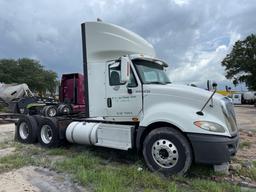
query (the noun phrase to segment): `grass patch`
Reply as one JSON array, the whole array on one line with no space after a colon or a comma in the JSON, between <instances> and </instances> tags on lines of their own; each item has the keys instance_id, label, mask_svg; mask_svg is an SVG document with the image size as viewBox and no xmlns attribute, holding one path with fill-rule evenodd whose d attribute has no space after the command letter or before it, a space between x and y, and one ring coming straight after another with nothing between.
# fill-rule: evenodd
<instances>
[{"instance_id":1,"label":"grass patch","mask_svg":"<svg viewBox=\"0 0 256 192\"><path fill-rule=\"evenodd\" d=\"M67 172L71 173L76 181L80 182L83 186L89 186L98 192L119 191L138 191L142 190L149 191L178 191L176 184L167 178L163 178L156 174L151 173L145 170L139 172L137 169L140 164L130 165L118 165L114 166L110 164L102 164L102 159L96 156L92 155L92 153L87 151L76 155L72 157L61 162L56 163L55 168L60 171Z\"/></svg>"},{"instance_id":2,"label":"grass patch","mask_svg":"<svg viewBox=\"0 0 256 192\"><path fill-rule=\"evenodd\" d=\"M255 134L256 133L256 129L255 128L248 130Z\"/></svg>"},{"instance_id":3,"label":"grass patch","mask_svg":"<svg viewBox=\"0 0 256 192\"><path fill-rule=\"evenodd\" d=\"M251 179L256 182L256 167L254 167L249 169L247 168L242 168L239 172L239 174L250 178Z\"/></svg>"},{"instance_id":4,"label":"grass patch","mask_svg":"<svg viewBox=\"0 0 256 192\"><path fill-rule=\"evenodd\" d=\"M256 161L253 161L253 165L256 169Z\"/></svg>"},{"instance_id":5,"label":"grass patch","mask_svg":"<svg viewBox=\"0 0 256 192\"><path fill-rule=\"evenodd\" d=\"M99 192L113 192L117 191L128 192L132 191L163 192L181 192L185 191L200 192L235 192L240 191L239 187L226 183L210 181L210 177L215 174L210 166L202 166L194 165L190 170L187 177L183 177L175 176L167 178L157 173L150 172L146 169L145 165L135 153L118 151L104 148L100 148L81 146L73 146L68 148L62 148L48 149L42 148L36 145L30 145L13 142L8 145L16 148L15 153L0 159L0 172L4 172L30 165L53 168L57 171L59 171L70 174L74 181L78 182L84 186L89 190ZM62 161L53 159L58 156L63 156ZM143 169L139 171L138 168L142 168Z\"/></svg>"},{"instance_id":6,"label":"grass patch","mask_svg":"<svg viewBox=\"0 0 256 192\"><path fill-rule=\"evenodd\" d=\"M52 156L67 156L71 154L71 151L65 148L59 147L61 148L56 148L48 149L46 150L46 154Z\"/></svg>"},{"instance_id":7,"label":"grass patch","mask_svg":"<svg viewBox=\"0 0 256 192\"><path fill-rule=\"evenodd\" d=\"M10 155L0 158L0 173L12 170L13 169L17 169L30 164L32 163L32 161L30 157L19 154L14 154Z\"/></svg>"},{"instance_id":8,"label":"grass patch","mask_svg":"<svg viewBox=\"0 0 256 192\"><path fill-rule=\"evenodd\" d=\"M209 175L213 175L217 173L214 173L213 167L209 165L192 165L188 172L189 177L198 177L202 178L209 177Z\"/></svg>"},{"instance_id":9,"label":"grass patch","mask_svg":"<svg viewBox=\"0 0 256 192\"><path fill-rule=\"evenodd\" d=\"M206 192L239 192L242 190L239 187L231 185L227 183L217 183L213 181L197 179L194 179L193 182L191 182L193 189L197 190L195 191Z\"/></svg>"},{"instance_id":10,"label":"grass patch","mask_svg":"<svg viewBox=\"0 0 256 192\"><path fill-rule=\"evenodd\" d=\"M168 178L162 176L157 173L150 173L139 160L130 165L122 163L123 164L118 164L115 162L111 162L105 165L102 158L94 154L94 152L88 151L84 151L84 152L73 154L63 161L55 163L55 169L62 172L67 172L71 174L74 180L80 183L84 186L91 188L96 192L121 191L125 192L128 191L160 191L180 192L184 191L221 192L235 192L240 191L239 187L226 183L218 183L204 179L192 178L187 178L175 176ZM202 174L209 177L209 174L214 172L208 167L202 167L198 166L193 168L193 172L199 172L196 174ZM143 171L138 171L138 167L143 167Z\"/></svg>"},{"instance_id":11,"label":"grass patch","mask_svg":"<svg viewBox=\"0 0 256 192\"><path fill-rule=\"evenodd\" d=\"M2 149L6 148L10 146L9 143L10 142L1 142L0 145L0 149Z\"/></svg>"},{"instance_id":12,"label":"grass patch","mask_svg":"<svg viewBox=\"0 0 256 192\"><path fill-rule=\"evenodd\" d=\"M240 150L241 149L246 148L250 148L252 144L252 143L248 141L242 141L239 145Z\"/></svg>"}]
</instances>

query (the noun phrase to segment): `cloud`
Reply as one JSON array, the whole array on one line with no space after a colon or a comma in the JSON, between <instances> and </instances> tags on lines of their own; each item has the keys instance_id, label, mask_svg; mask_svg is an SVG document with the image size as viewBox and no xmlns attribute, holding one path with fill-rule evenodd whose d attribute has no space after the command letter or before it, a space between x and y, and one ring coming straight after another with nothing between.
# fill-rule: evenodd
<instances>
[{"instance_id":1,"label":"cloud","mask_svg":"<svg viewBox=\"0 0 256 192\"><path fill-rule=\"evenodd\" d=\"M221 83L221 85L219 88L223 89L225 86L224 84L232 85L226 81L224 69L221 65L221 62L226 55L226 54L230 52L234 43L239 39L240 39L240 35L236 33L231 33L227 41L226 36L223 42L223 38L214 39L211 41L204 42L203 45L199 44L195 46L190 50L184 54L184 61L178 67L169 70L169 76L174 82L191 84L192 83L198 85L202 87L206 87L207 80L209 80Z\"/></svg>"},{"instance_id":2,"label":"cloud","mask_svg":"<svg viewBox=\"0 0 256 192\"><path fill-rule=\"evenodd\" d=\"M98 17L105 21L120 25L129 29L137 33L152 43L156 49L157 55L168 62L170 65L168 72L173 82L194 83L204 85L207 79L219 81L224 84L228 82L225 78L225 73L220 63L227 53L231 50L233 45L236 40L244 38L251 33L255 33L256 29L256 5L253 1L239 0L228 1L192 0L161 0L155 1L137 0L121 0L117 1L111 0L99 1L93 0L89 1L79 0L74 1L62 0L27 1L17 0L10 1L6 0L0 0L0 58L16 57L30 57L39 59L47 68L57 71L59 74L71 72L82 72L82 58L80 24L85 21L89 21L94 20Z\"/></svg>"}]
</instances>

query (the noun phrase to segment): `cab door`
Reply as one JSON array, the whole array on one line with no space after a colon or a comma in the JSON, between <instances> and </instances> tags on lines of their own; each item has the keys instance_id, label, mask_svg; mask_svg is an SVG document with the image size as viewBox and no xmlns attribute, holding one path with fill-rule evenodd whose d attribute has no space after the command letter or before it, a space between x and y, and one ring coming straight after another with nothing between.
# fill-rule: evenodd
<instances>
[{"instance_id":1,"label":"cab door","mask_svg":"<svg viewBox=\"0 0 256 192\"><path fill-rule=\"evenodd\" d=\"M112 117L126 117L131 118L138 117L140 113L142 110L142 92L141 85L134 71L134 70L133 66L130 66L131 74L130 72L130 77L128 82L124 83L121 82L121 66L120 61L116 61L116 62L108 64L106 70L108 75L106 75L107 79L106 80L106 92L107 112L107 116Z\"/></svg>"}]
</instances>

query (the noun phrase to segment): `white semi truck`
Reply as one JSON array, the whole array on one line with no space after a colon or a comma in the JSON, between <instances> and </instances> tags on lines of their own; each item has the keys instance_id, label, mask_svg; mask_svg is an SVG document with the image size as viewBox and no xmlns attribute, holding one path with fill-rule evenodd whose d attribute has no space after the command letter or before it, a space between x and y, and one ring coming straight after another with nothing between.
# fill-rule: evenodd
<instances>
[{"instance_id":1,"label":"white semi truck","mask_svg":"<svg viewBox=\"0 0 256 192\"><path fill-rule=\"evenodd\" d=\"M153 46L138 35L119 26L102 22L86 22L81 25L82 36L85 98L85 111L83 115L54 117L22 116L16 125L16 134L19 141L26 143L32 143L38 141L45 147L56 147L64 140L73 143L100 146L122 150L136 149L138 153L143 155L145 161L150 170L160 172L166 175L186 173L192 162L212 164L221 164L229 161L231 156L235 155L238 147L239 137L233 105L226 97L201 89L189 86L173 85L164 71L168 65L163 61L157 58Z\"/></svg>"}]
</instances>

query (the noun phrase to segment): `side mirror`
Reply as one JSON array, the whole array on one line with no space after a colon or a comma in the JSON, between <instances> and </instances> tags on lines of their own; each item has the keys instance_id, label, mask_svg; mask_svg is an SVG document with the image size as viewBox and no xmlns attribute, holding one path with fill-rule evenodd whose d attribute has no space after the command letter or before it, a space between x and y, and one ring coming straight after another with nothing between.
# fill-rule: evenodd
<instances>
[{"instance_id":1,"label":"side mirror","mask_svg":"<svg viewBox=\"0 0 256 192\"><path fill-rule=\"evenodd\" d=\"M121 77L120 79L122 83L125 83L129 81L130 77L130 71L131 63L130 59L126 56L122 56L124 57L121 57Z\"/></svg>"},{"instance_id":2,"label":"side mirror","mask_svg":"<svg viewBox=\"0 0 256 192\"><path fill-rule=\"evenodd\" d=\"M218 83L214 82L212 84L213 89L216 89L217 88L217 84Z\"/></svg>"}]
</instances>

